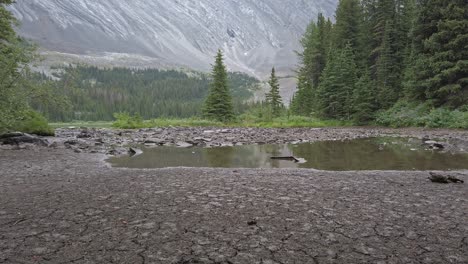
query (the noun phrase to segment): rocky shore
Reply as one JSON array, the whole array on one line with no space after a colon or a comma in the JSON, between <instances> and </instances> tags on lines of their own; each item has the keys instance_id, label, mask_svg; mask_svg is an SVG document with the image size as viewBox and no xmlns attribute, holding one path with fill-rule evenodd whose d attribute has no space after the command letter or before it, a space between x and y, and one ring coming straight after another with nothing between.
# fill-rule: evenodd
<instances>
[{"instance_id":1,"label":"rocky shore","mask_svg":"<svg viewBox=\"0 0 468 264\"><path fill-rule=\"evenodd\" d=\"M210 169L206 168L128 169L111 168L103 161L111 154L125 154L131 144L179 145L186 144L208 146L227 144L257 144L351 139L360 137L401 136L438 140L448 149L466 151L467 131L410 129L343 128L331 129L254 129L159 128L136 131L100 129L58 129L56 138L44 138L46 146L36 143L5 145L0 146L0 263L172 263L176 264L203 263L211 264L356 263L468 263L468 185L464 183L433 183L428 172L406 171L329 172L299 169ZM453 171L449 174L467 182L468 171Z\"/></svg>"},{"instance_id":2,"label":"rocky shore","mask_svg":"<svg viewBox=\"0 0 468 264\"><path fill-rule=\"evenodd\" d=\"M169 128L158 128L134 130L101 129L87 128L78 128L56 129L56 137L42 138L48 142L50 148L67 148L79 153L96 153L114 156L126 155L129 151L129 147L137 145L144 145L148 147L166 146L185 147L197 146L202 147L211 147L253 144L277 144L290 143L294 144L328 140L347 140L374 137L410 137L442 144L445 151L468 152L468 131L464 130L405 129L371 128L300 128L290 129L238 128L201 128L171 127Z\"/></svg>"}]
</instances>

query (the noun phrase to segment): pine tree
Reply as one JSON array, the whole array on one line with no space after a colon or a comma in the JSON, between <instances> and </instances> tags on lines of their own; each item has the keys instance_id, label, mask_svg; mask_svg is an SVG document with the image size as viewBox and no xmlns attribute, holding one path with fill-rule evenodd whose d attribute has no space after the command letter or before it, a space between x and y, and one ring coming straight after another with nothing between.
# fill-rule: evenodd
<instances>
[{"instance_id":1,"label":"pine tree","mask_svg":"<svg viewBox=\"0 0 468 264\"><path fill-rule=\"evenodd\" d=\"M311 81L307 78L305 73L303 71L298 73L298 79L297 90L291 102L290 108L292 113L296 115L309 116L313 113L315 106L316 108L315 101L316 96L312 86Z\"/></svg>"},{"instance_id":2,"label":"pine tree","mask_svg":"<svg viewBox=\"0 0 468 264\"><path fill-rule=\"evenodd\" d=\"M354 56L351 45L347 44L344 49L340 49L329 55L329 59L325 68L317 94L317 99L319 106L319 111L325 118L344 119L350 120L352 109L352 95L356 85L357 77L356 65Z\"/></svg>"},{"instance_id":3,"label":"pine tree","mask_svg":"<svg viewBox=\"0 0 468 264\"><path fill-rule=\"evenodd\" d=\"M401 68L397 67L399 66L397 55L394 46L395 41L392 37L394 36L394 30L392 21L388 20L385 27L384 34L379 50L379 55L375 66L376 74L376 84L378 87L377 95L381 108L385 109L390 107L398 100L401 81Z\"/></svg>"},{"instance_id":4,"label":"pine tree","mask_svg":"<svg viewBox=\"0 0 468 264\"><path fill-rule=\"evenodd\" d=\"M335 25L333 29L333 44L337 49L342 49L349 45L356 57L357 61L361 61L364 54L362 39L363 18L364 16L362 8L359 0L340 0L336 12L336 21Z\"/></svg>"},{"instance_id":5,"label":"pine tree","mask_svg":"<svg viewBox=\"0 0 468 264\"><path fill-rule=\"evenodd\" d=\"M276 76L275 69L273 66L269 82L270 89L269 93L266 94L266 101L267 105L271 108L273 116L277 117L281 114L281 110L282 110L284 106L283 107L282 99L279 92L280 88L280 86L277 78Z\"/></svg>"},{"instance_id":6,"label":"pine tree","mask_svg":"<svg viewBox=\"0 0 468 264\"><path fill-rule=\"evenodd\" d=\"M352 102L353 112L352 116L354 121L359 125L366 124L374 119L375 111L377 108L374 85L370 77L370 74L366 71L359 79L355 86L355 89L353 93Z\"/></svg>"},{"instance_id":7,"label":"pine tree","mask_svg":"<svg viewBox=\"0 0 468 264\"><path fill-rule=\"evenodd\" d=\"M468 40L468 8L464 0L445 1L441 0L426 0L421 2L419 7L420 13L416 25L414 33L414 54L415 58L413 66L413 80L410 82L413 86L407 89L412 97L431 101L435 107L446 105L450 107L455 108L468 104L468 48L466 44Z\"/></svg>"},{"instance_id":8,"label":"pine tree","mask_svg":"<svg viewBox=\"0 0 468 264\"><path fill-rule=\"evenodd\" d=\"M330 44L331 22L327 21L323 15L319 14L317 21L317 23L312 22L309 26L307 32L302 40L302 44L304 51L302 54L302 62L304 70L304 74L310 79L311 85L315 87L319 85L319 81L327 60L326 56L329 50Z\"/></svg>"},{"instance_id":9,"label":"pine tree","mask_svg":"<svg viewBox=\"0 0 468 264\"><path fill-rule=\"evenodd\" d=\"M226 68L223 61L223 55L221 50L219 50L215 58L215 63L213 67L212 74L213 79L211 84L210 91L205 103L203 110L204 115L206 118L213 119L220 121L225 122L232 120L234 116L231 96L230 91L228 86L227 73Z\"/></svg>"}]
</instances>

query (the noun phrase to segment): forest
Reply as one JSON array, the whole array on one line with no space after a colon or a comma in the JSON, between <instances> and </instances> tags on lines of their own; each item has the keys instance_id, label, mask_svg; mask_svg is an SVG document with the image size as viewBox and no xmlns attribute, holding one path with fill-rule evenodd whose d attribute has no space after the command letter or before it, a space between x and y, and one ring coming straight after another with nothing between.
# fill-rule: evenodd
<instances>
[{"instance_id":1,"label":"forest","mask_svg":"<svg viewBox=\"0 0 468 264\"><path fill-rule=\"evenodd\" d=\"M0 127L0 131L11 130L28 130L30 126L47 128L46 118L51 121L62 122L81 120L113 120L116 113L126 113L142 119L204 117L237 124L281 121L280 126L296 125L295 120L302 126L314 126L313 120L331 121L335 124L438 127L468 128L468 6L465 0L340 0L333 20L320 15L309 25L301 41L303 49L298 53L300 64L297 70L297 91L287 109L279 96L279 85L273 69L265 102L253 103L249 100L259 85L259 81L243 73L227 73L221 57L217 56L215 68L211 74L190 71L143 69L103 68L81 65L52 69L48 74L33 72L29 66L38 59L35 46L17 35L14 29L16 20L6 8L12 0L0 0ZM213 85L222 87L219 91L232 107L222 119L210 112L214 105L223 106L219 96L208 96Z\"/></svg>"},{"instance_id":2,"label":"forest","mask_svg":"<svg viewBox=\"0 0 468 264\"><path fill-rule=\"evenodd\" d=\"M49 120L57 122L65 122L82 120L87 121L106 121L113 120L115 113L125 112L138 115L145 119L158 118L185 118L201 115L202 105L207 94L210 82L210 75L197 72L185 72L177 70L138 69L116 68L100 68L89 66L79 66L75 67L56 68L51 77L44 74L38 74L33 77L37 83L47 83L51 88L54 95L64 98L65 104L51 104L40 101L32 103L33 108L44 114ZM232 95L235 108L237 112L243 111L247 100L253 96L253 90L257 88L258 81L254 78L242 73L229 73L228 80Z\"/></svg>"},{"instance_id":3,"label":"forest","mask_svg":"<svg viewBox=\"0 0 468 264\"><path fill-rule=\"evenodd\" d=\"M301 42L304 49L300 54L301 66L298 70L298 91L295 95L291 105L291 112L297 115L314 116L329 119L351 120L357 124L377 123L382 125L403 126L438 126L468 127L468 34L468 6L465 0L340 0L334 22L321 15L310 24Z\"/></svg>"}]
</instances>

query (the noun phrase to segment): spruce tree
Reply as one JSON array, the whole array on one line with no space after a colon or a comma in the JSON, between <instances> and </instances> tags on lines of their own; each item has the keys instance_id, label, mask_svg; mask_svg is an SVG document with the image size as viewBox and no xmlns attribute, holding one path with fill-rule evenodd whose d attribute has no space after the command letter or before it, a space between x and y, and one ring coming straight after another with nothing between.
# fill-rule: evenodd
<instances>
[{"instance_id":1,"label":"spruce tree","mask_svg":"<svg viewBox=\"0 0 468 264\"><path fill-rule=\"evenodd\" d=\"M357 77L356 65L354 56L351 45L347 44L344 49L338 49L334 54L330 54L328 62L323 74L317 94L317 99L319 106L319 111L325 118L342 119L350 120L352 109L352 95L356 85Z\"/></svg>"},{"instance_id":2,"label":"spruce tree","mask_svg":"<svg viewBox=\"0 0 468 264\"><path fill-rule=\"evenodd\" d=\"M390 107L398 100L399 96L401 81L401 67L400 69L396 52L394 48L395 39L393 38L394 34L393 21L388 20L385 27L382 42L379 48L379 55L375 66L376 76L376 84L378 87L377 95L381 108L385 109Z\"/></svg>"},{"instance_id":3,"label":"spruce tree","mask_svg":"<svg viewBox=\"0 0 468 264\"><path fill-rule=\"evenodd\" d=\"M420 13L416 25L414 33L414 54L415 58L413 66L412 87L408 89L410 95L414 98L418 98L431 101L435 107L443 106L443 105L455 108L468 104L468 49L466 45L468 38L468 8L464 0L445 1L441 0L425 0L419 5Z\"/></svg>"},{"instance_id":4,"label":"spruce tree","mask_svg":"<svg viewBox=\"0 0 468 264\"><path fill-rule=\"evenodd\" d=\"M341 49L345 48L348 44L350 46L357 60L361 61L364 54L362 39L361 34L362 34L363 20L362 21L364 14L359 0L340 0L336 12L336 21L335 25L333 29L333 44L336 48Z\"/></svg>"},{"instance_id":5,"label":"spruce tree","mask_svg":"<svg viewBox=\"0 0 468 264\"><path fill-rule=\"evenodd\" d=\"M352 99L353 114L352 115L354 121L359 125L366 124L374 119L375 111L377 108L374 85L370 77L370 75L367 70L359 79L356 84Z\"/></svg>"},{"instance_id":6,"label":"spruce tree","mask_svg":"<svg viewBox=\"0 0 468 264\"><path fill-rule=\"evenodd\" d=\"M302 71L298 73L298 79L297 90L291 102L290 108L292 113L296 115L306 116L310 116L314 110L316 106L315 101L316 95L313 89L311 82L304 72L304 70L302 67Z\"/></svg>"},{"instance_id":7,"label":"spruce tree","mask_svg":"<svg viewBox=\"0 0 468 264\"><path fill-rule=\"evenodd\" d=\"M282 99L279 92L280 88L279 81L278 83L278 79L276 76L275 69L273 66L271 73L271 75L269 81L270 90L266 95L266 100L267 104L271 109L274 117L278 117L281 113L282 108L284 107L282 101Z\"/></svg>"},{"instance_id":8,"label":"spruce tree","mask_svg":"<svg viewBox=\"0 0 468 264\"><path fill-rule=\"evenodd\" d=\"M232 120L234 116L231 96L230 91L228 85L228 75L223 60L223 55L221 50L218 50L212 72L212 76L213 80L210 86L210 90L203 109L204 116L209 119L217 120L222 122L226 122Z\"/></svg>"},{"instance_id":9,"label":"spruce tree","mask_svg":"<svg viewBox=\"0 0 468 264\"><path fill-rule=\"evenodd\" d=\"M329 50L330 45L331 23L329 23L322 14L319 14L318 18L316 23L312 22L308 27L308 31L304 37L302 43L304 50L302 54L302 62L305 73L311 81L311 85L315 87L319 85L319 81L327 60L326 56Z\"/></svg>"}]
</instances>

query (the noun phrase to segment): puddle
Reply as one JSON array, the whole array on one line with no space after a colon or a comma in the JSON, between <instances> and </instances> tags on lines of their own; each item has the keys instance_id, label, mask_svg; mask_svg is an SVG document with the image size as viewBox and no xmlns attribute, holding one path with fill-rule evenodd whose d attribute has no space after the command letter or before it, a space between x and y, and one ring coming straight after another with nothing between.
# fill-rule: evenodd
<instances>
[{"instance_id":1,"label":"puddle","mask_svg":"<svg viewBox=\"0 0 468 264\"><path fill-rule=\"evenodd\" d=\"M195 147L190 148L162 147L147 148L141 145L142 154L132 157L127 157L112 158L108 160L114 167L139 168L193 167L251 168L310 168L324 170L344 171L349 170L445 170L468 169L468 154L455 154L434 150L428 150L422 145L420 140L404 138L372 138L344 141L327 141L301 144L267 145L251 145L228 147L205 148ZM272 157L287 157L283 159L272 159Z\"/></svg>"}]
</instances>

